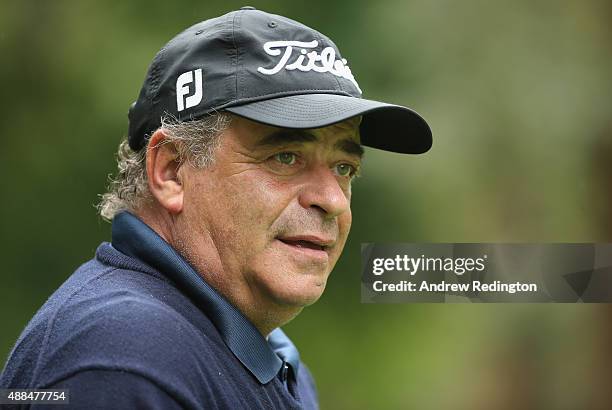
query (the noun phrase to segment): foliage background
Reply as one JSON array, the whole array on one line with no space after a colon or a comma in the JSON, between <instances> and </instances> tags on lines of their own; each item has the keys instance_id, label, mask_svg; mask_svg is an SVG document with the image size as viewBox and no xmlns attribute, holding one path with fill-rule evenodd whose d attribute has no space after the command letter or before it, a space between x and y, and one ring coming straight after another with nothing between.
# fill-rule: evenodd
<instances>
[{"instance_id":1,"label":"foliage background","mask_svg":"<svg viewBox=\"0 0 612 410\"><path fill-rule=\"evenodd\" d=\"M323 409L491 409L563 409L612 408L611 377L612 308L603 305L360 305L359 254L360 242L546 242L612 241L612 156L611 77L612 3L607 1L499 0L362 0L314 1L306 2L252 1L257 8L295 18L329 35L339 45L366 96L411 106L427 118L434 130L434 148L426 155L409 157L368 149L363 175L354 188L354 228L343 258L336 268L323 298L286 327L316 377ZM109 239L110 227L97 216L93 207L115 167L114 152L127 127L127 108L136 97L148 64L161 46L184 27L246 5L233 0L185 1L22 1L0 0L0 116L2 190L1 213L0 357L3 361L30 317L77 266L91 257L99 242Z\"/></svg>"}]
</instances>

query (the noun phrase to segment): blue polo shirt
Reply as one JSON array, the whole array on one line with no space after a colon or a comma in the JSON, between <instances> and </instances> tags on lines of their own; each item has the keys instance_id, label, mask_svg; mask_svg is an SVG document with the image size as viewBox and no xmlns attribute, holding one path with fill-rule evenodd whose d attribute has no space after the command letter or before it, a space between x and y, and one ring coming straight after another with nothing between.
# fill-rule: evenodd
<instances>
[{"instance_id":1,"label":"blue polo shirt","mask_svg":"<svg viewBox=\"0 0 612 410\"><path fill-rule=\"evenodd\" d=\"M280 329L275 330L265 339L243 314L213 288L164 240L134 215L123 211L115 217L112 226L112 243L102 243L97 249L95 258L84 264L67 279L33 317L15 344L0 378L0 388L70 388L70 406L75 408L220 409L307 409L318 408L315 386L308 369L300 361L297 349Z\"/></svg>"}]
</instances>

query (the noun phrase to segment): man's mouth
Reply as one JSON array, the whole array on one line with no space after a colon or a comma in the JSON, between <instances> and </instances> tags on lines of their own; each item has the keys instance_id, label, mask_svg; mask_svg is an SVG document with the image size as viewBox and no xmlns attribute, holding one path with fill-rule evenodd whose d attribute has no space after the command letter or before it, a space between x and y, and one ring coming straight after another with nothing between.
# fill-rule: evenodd
<instances>
[{"instance_id":1,"label":"man's mouth","mask_svg":"<svg viewBox=\"0 0 612 410\"><path fill-rule=\"evenodd\" d=\"M298 236L277 237L278 240L288 245L298 248L306 249L310 249L318 251L326 251L334 244L334 240L316 236L310 235L302 235Z\"/></svg>"},{"instance_id":2,"label":"man's mouth","mask_svg":"<svg viewBox=\"0 0 612 410\"><path fill-rule=\"evenodd\" d=\"M326 247L317 244L309 241L303 240L290 240L278 239L281 241L286 244L300 248L307 248L315 250L321 250L319 251L325 250Z\"/></svg>"}]
</instances>

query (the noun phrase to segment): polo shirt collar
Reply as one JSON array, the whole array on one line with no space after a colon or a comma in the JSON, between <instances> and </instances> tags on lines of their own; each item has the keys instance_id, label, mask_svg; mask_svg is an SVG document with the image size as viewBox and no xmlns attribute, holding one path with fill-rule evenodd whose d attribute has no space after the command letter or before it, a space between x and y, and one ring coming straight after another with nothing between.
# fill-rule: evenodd
<instances>
[{"instance_id":1,"label":"polo shirt collar","mask_svg":"<svg viewBox=\"0 0 612 410\"><path fill-rule=\"evenodd\" d=\"M140 260L159 271L175 283L180 290L190 297L199 309L203 311L216 327L227 346L242 364L263 384L270 382L279 372L285 362L291 366L294 376L297 376L299 361L299 353L291 341L279 328L270 333L267 341L249 320L235 307L206 282L184 258L151 228L135 216L127 212L121 212L114 217L112 225L112 246L127 255Z\"/></svg>"}]
</instances>

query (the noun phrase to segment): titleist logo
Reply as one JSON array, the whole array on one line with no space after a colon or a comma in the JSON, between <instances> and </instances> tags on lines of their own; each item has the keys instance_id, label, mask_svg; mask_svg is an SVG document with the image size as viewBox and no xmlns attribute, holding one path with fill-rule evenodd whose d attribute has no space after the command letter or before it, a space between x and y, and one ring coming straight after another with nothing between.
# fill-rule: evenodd
<instances>
[{"instance_id":1,"label":"titleist logo","mask_svg":"<svg viewBox=\"0 0 612 410\"><path fill-rule=\"evenodd\" d=\"M267 75L273 75L281 71L283 68L287 70L298 70L304 72L313 71L321 73L328 73L350 80L361 93L361 90L347 64L347 59L336 60L336 51L331 47L327 47L322 50L320 54L315 50L309 52L306 50L318 47L318 41L314 40L309 42L291 41L273 41L267 42L262 46L267 54L273 56L278 56L282 54L277 64L272 68L257 67L258 72ZM297 58L291 62L289 61L293 55L294 47L301 49Z\"/></svg>"}]
</instances>

